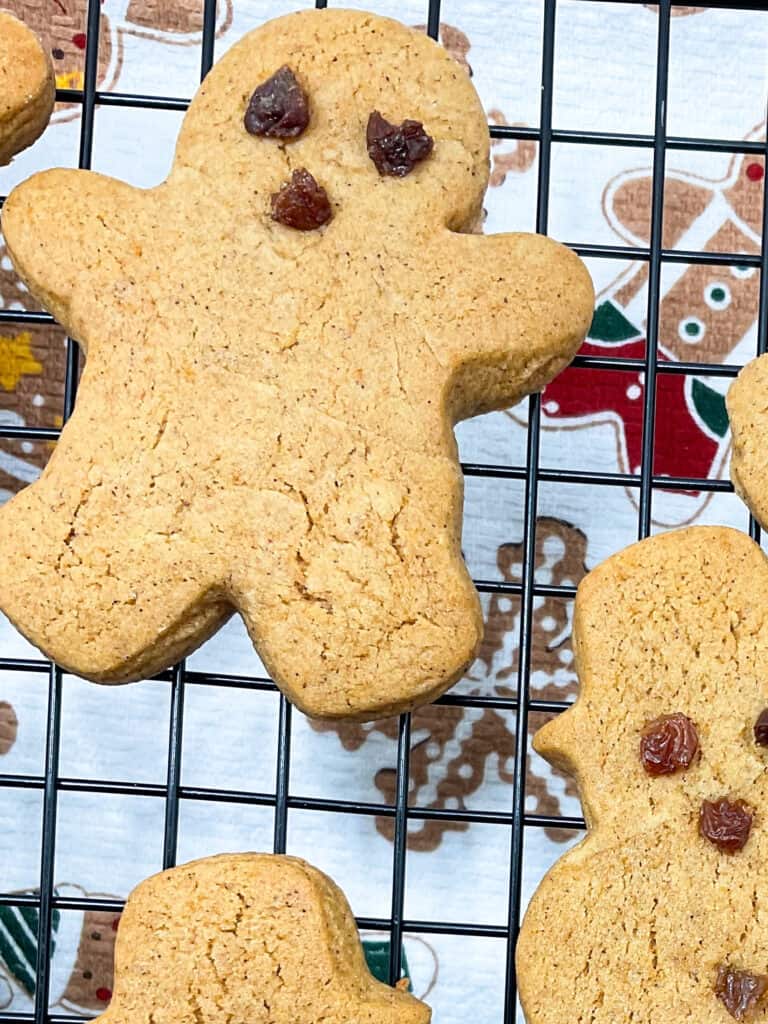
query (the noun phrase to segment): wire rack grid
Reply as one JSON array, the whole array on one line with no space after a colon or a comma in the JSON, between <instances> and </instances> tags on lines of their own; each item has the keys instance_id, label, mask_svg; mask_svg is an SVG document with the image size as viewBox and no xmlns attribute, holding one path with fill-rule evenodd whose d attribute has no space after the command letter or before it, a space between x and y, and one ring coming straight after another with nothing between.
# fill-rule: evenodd
<instances>
[{"instance_id":1,"label":"wire rack grid","mask_svg":"<svg viewBox=\"0 0 768 1024\"><path fill-rule=\"evenodd\" d=\"M629 487L638 490L637 538L649 536L654 488L732 491L728 480L653 475L656 375L663 373L735 377L739 365L657 361L661 271L664 263L743 265L760 269L757 354L768 352L768 174L764 184L761 255L701 252L662 247L666 154L674 150L768 155L768 142L674 136L665 133L670 59L671 0L659 2L653 135L558 130L552 125L557 0L543 0L540 124L535 128L488 125L493 139L534 139L539 148L536 230L546 234L548 226L551 148L553 143L647 148L652 154L652 196L649 246L643 247L594 245L574 238L567 243L583 257L645 261L649 267L646 355L642 359L578 356L573 365L591 369L640 370L645 376L641 472L632 474L553 469L539 465L540 396L529 398L526 462L521 466L463 463L466 476L507 478L524 481L523 571L520 583L475 579L481 593L514 595L521 599L517 697L445 695L437 704L513 711L516 715L514 777L511 806L508 813L430 808L409 805L410 714L399 717L394 804L389 805L336 799L304 798L290 792L291 740L291 705L280 696L275 792L243 792L181 785L181 764L185 689L198 684L261 691L276 690L270 679L187 670L183 662L158 677L171 685L166 784L148 785L63 777L59 774L62 691L62 669L42 659L0 657L0 670L48 674L45 767L43 776L0 774L0 787L41 789L43 812L39 888L34 894L0 893L0 905L35 908L39 916L34 1013L0 1012L0 1024L59 1024L80 1018L49 1012L52 916L55 909L120 911L122 901L58 896L53 889L58 794L62 792L133 794L164 799L163 867L174 866L176 859L180 800L214 801L274 807L274 852L285 852L289 809L302 809L394 818L391 913L389 918L358 918L359 927L390 932L389 981L393 984L400 977L402 938L408 932L485 936L506 940L505 1024L518 1020L514 951L519 928L525 829L547 827L584 829L583 818L530 814L525 811L528 712L558 713L568 706L566 702L532 699L529 686L534 598L541 597L573 598L575 587L539 584L534 577L538 486L541 481ZM404 919L404 906L408 820L442 819L500 824L510 829L509 898L506 926ZM58 89L57 100L82 105L78 163L82 169L91 165L95 111L98 105L184 111L190 101L184 98L97 91L100 0L89 0L83 90ZM204 0L200 72L203 79L213 63L217 0ZM64 401L64 421L74 408L79 368L77 346L70 338L67 343ZM56 441L59 429L0 425L0 438ZM54 320L47 313L2 309L0 322L48 324ZM701 6L768 12L768 4L698 0ZM438 38L442 0L427 0L427 33ZM759 541L759 525L750 517L749 534ZM316 0L316 7L325 9L329 0ZM634 5L642 0L619 0Z\"/></svg>"}]
</instances>

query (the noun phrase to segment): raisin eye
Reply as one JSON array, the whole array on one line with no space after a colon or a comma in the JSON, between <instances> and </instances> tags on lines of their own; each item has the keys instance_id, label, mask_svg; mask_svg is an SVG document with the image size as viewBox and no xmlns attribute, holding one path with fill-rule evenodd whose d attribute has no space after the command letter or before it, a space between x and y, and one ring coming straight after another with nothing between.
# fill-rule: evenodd
<instances>
[{"instance_id":1,"label":"raisin eye","mask_svg":"<svg viewBox=\"0 0 768 1024\"><path fill-rule=\"evenodd\" d=\"M414 120L405 120L399 125L388 122L378 111L373 111L369 117L366 132L367 151L380 176L403 177L411 172L416 164L430 155L434 146L434 141L426 132L422 123Z\"/></svg>"},{"instance_id":2,"label":"raisin eye","mask_svg":"<svg viewBox=\"0 0 768 1024\"><path fill-rule=\"evenodd\" d=\"M286 64L268 79L256 88L251 96L244 118L244 124L247 132L252 135L276 138L295 138L302 134L309 122L309 109L307 97L291 69Z\"/></svg>"},{"instance_id":3,"label":"raisin eye","mask_svg":"<svg viewBox=\"0 0 768 1024\"><path fill-rule=\"evenodd\" d=\"M640 758L646 773L652 776L671 774L689 768L699 748L698 734L694 723L682 713L675 713L657 718L647 724L643 729L640 746Z\"/></svg>"},{"instance_id":4,"label":"raisin eye","mask_svg":"<svg viewBox=\"0 0 768 1024\"><path fill-rule=\"evenodd\" d=\"M754 725L754 736L756 744L760 746L768 746L768 708L765 708L758 717Z\"/></svg>"}]
</instances>

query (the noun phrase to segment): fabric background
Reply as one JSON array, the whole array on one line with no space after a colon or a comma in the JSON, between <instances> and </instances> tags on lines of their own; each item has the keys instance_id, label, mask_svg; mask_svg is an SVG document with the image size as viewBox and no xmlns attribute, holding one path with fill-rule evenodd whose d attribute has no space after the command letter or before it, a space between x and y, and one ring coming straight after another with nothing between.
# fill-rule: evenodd
<instances>
[{"instance_id":1,"label":"fabric background","mask_svg":"<svg viewBox=\"0 0 768 1024\"><path fill-rule=\"evenodd\" d=\"M554 127L652 134L657 18L652 6L561 0L557 6ZM764 138L768 63L768 14L677 8L672 22L668 133L729 139ZM165 783L170 689L157 681L109 689L67 677L64 686L60 776ZM509 811L512 797L515 716L505 712L437 706L413 716L411 800L421 806ZM511 836L504 825L411 822L406 875L405 917L505 925ZM55 878L62 891L126 895L133 885L161 866L164 801L152 797L62 793L59 800ZM442 0L443 42L470 69L491 121L537 126L543 5L537 0ZM540 465L593 471L636 472L639 464L643 375L578 369L565 372L544 394ZM569 243L648 244L650 149L554 144L552 154L550 233ZM274 793L278 702L275 694L192 685L185 690L182 784ZM670 151L667 160L665 246L751 253L759 251L764 161L759 157ZM189 97L199 76L200 4L195 0L104 0L99 89ZM666 264L662 276L659 358L743 364L756 350L758 271ZM540 483L536 574L539 581L575 585L590 568L637 536L637 492L623 487ZM397 723L318 727L294 715L290 793L384 803L393 800ZM306 856L336 878L360 916L389 916L393 825L385 818L290 810L287 851ZM502 1019L506 944L494 939L409 934L405 948L415 992L428 994L438 1023ZM727 378L660 376L654 470L656 474L727 478L729 436L723 401ZM61 423L65 349L60 330L3 324L0 333L0 423L53 426ZM473 577L514 581L522 574L523 482L472 477L466 479L464 549ZM95 117L94 168L146 187L161 181L170 166L180 113L100 106ZM107 1005L111 983L112 917L62 912L57 919L51 1003L91 1014ZM599 306L587 350L634 356L645 353L646 268L639 262L591 259ZM271 808L192 800L181 803L178 860L226 850L271 849L273 820ZM43 771L47 678L0 671L0 773L40 775ZM0 776L0 891L33 889L39 883L41 791L4 787ZM538 162L535 142L495 143L485 232L534 228ZM518 601L504 596L484 597L487 639L458 691L510 696L517 688ZM540 698L570 698L577 692L570 645L571 601L536 599L531 693ZM62 88L81 88L86 0L4 0L45 35ZM526 404L463 424L457 430L462 458L471 463L525 465ZM747 513L734 494L659 490L652 505L655 532L691 522L747 526ZM76 167L80 128L78 106L62 106L42 140L0 172L1 194L31 173L56 163ZM257 675L263 671L238 619L190 659L190 667ZM302 5L296 0L229 0L220 4L217 55L264 20ZM580 813L574 786L530 756L526 810L567 816ZM0 440L0 502L35 478L50 452L50 445ZM526 828L524 902L546 869L580 833ZM0 962L0 1009L30 1009L29 979ZM416 26L426 21L425 0L372 0L364 6ZM5 308L33 308L1 250L0 293ZM0 618L0 657L33 656L35 652ZM0 915L0 937L17 923Z\"/></svg>"}]
</instances>

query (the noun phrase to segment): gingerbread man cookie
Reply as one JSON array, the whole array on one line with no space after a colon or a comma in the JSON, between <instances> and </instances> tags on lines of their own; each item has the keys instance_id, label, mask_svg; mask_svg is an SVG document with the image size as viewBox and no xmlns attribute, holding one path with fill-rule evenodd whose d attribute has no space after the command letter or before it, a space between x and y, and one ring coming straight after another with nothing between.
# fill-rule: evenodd
<instances>
[{"instance_id":1,"label":"gingerbread man cookie","mask_svg":"<svg viewBox=\"0 0 768 1024\"><path fill-rule=\"evenodd\" d=\"M0 607L30 640L67 668L96 681L119 682L152 674L194 649L238 609L275 682L304 711L318 717L377 718L432 700L458 678L472 659L482 631L479 604L460 553L462 482L451 426L459 419L507 405L540 388L573 357L590 322L594 294L586 269L572 252L541 235L463 235L477 219L488 177L488 136L481 107L468 76L440 46L394 21L352 11L304 11L269 23L235 45L206 79L184 120L171 176L153 191L138 190L92 172L56 170L35 176L12 192L3 211L3 230L17 270L32 291L89 353L77 405L44 474L0 511Z\"/></svg>"},{"instance_id":2,"label":"gingerbread man cookie","mask_svg":"<svg viewBox=\"0 0 768 1024\"><path fill-rule=\"evenodd\" d=\"M227 1024L230 1020L262 1024L430 1024L430 1008L406 992L377 982L368 970L352 914L343 892L325 875L299 858L256 854L222 855L192 862L154 876L140 884L130 896L120 921L115 952L114 994L108 1009L97 1019L104 1024L133 1024L140 1020L180 1024Z\"/></svg>"},{"instance_id":3,"label":"gingerbread man cookie","mask_svg":"<svg viewBox=\"0 0 768 1024\"><path fill-rule=\"evenodd\" d=\"M730 475L736 491L762 526L768 528L768 458L765 451L765 433L768 426L768 404L765 397L768 392L768 355L763 355L747 364L730 387L726 397L726 402L732 434L732 448L730 468Z\"/></svg>"},{"instance_id":4,"label":"gingerbread man cookie","mask_svg":"<svg viewBox=\"0 0 768 1024\"><path fill-rule=\"evenodd\" d=\"M764 812L768 799L768 564L760 548L743 533L725 528L696 527L647 539L608 559L581 582L576 597L574 644L581 689L575 706L543 727L534 739L535 750L577 779L588 828L587 837L561 859L547 875L529 906L516 951L520 993L528 1024L695 1021L699 1024L768 1019L768 920L764 882L768 843Z\"/></svg>"},{"instance_id":5,"label":"gingerbread man cookie","mask_svg":"<svg viewBox=\"0 0 768 1024\"><path fill-rule=\"evenodd\" d=\"M50 118L55 100L55 83L51 61L36 35L23 23L8 12L0 11L0 165L7 164L15 154L31 145L42 133Z\"/></svg>"}]
</instances>

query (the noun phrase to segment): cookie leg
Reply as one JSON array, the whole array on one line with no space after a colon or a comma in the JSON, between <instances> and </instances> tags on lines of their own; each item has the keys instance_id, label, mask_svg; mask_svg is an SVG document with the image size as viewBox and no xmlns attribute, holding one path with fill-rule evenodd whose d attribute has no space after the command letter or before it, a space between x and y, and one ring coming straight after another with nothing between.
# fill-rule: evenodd
<instances>
[{"instance_id":1,"label":"cookie leg","mask_svg":"<svg viewBox=\"0 0 768 1024\"><path fill-rule=\"evenodd\" d=\"M228 618L232 610L215 587L215 579L195 562L182 541L175 542L171 524L173 507L161 497L153 509L137 495L116 515L105 508L99 487L56 494L55 485L45 477L12 499L0 517L0 607L17 628L36 646L68 670L97 682L123 682L150 676L196 648Z\"/></svg>"},{"instance_id":2,"label":"cookie leg","mask_svg":"<svg viewBox=\"0 0 768 1024\"><path fill-rule=\"evenodd\" d=\"M310 485L305 493L307 524L291 550L283 550L268 575L242 570L233 577L233 599L241 611L253 639L277 684L302 711L316 718L354 717L365 720L395 714L435 699L460 677L471 661L482 633L479 603L462 559L459 544L461 485L459 469L447 457L421 458L414 453L387 460L391 451L373 442L325 484Z\"/></svg>"}]
</instances>

